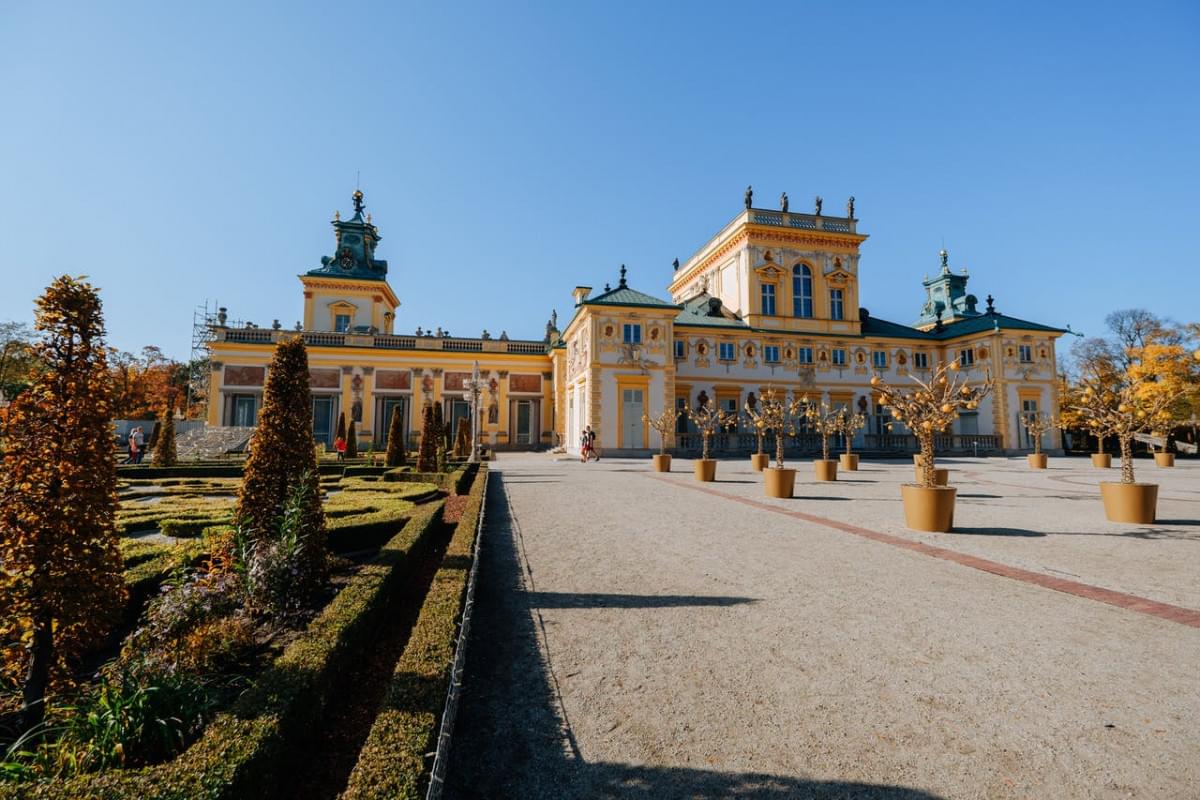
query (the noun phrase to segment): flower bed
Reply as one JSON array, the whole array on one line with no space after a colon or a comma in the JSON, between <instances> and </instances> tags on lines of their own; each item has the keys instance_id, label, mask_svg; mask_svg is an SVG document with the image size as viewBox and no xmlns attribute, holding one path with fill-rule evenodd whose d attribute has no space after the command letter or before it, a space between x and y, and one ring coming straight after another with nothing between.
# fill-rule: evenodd
<instances>
[{"instance_id":1,"label":"flower bed","mask_svg":"<svg viewBox=\"0 0 1200 800\"><path fill-rule=\"evenodd\" d=\"M372 800L376 798L423 798L430 765L426 755L434 748L453 661L456 635L473 553L487 478L487 467L479 470L441 565L434 576L417 621L402 656L397 663L378 714L367 737L342 798L346 800Z\"/></svg>"},{"instance_id":2,"label":"flower bed","mask_svg":"<svg viewBox=\"0 0 1200 800\"><path fill-rule=\"evenodd\" d=\"M280 775L291 767L290 754L303 749L296 745L312 735L336 690L338 678L369 644L391 597L400 590L409 577L410 567L441 523L442 503L424 505L382 548L271 665L229 711L221 714L207 727L201 739L170 763L134 770L113 770L43 783L0 784L0 798L95 799L182 800L186 798L235 798L270 795Z\"/></svg>"}]
</instances>

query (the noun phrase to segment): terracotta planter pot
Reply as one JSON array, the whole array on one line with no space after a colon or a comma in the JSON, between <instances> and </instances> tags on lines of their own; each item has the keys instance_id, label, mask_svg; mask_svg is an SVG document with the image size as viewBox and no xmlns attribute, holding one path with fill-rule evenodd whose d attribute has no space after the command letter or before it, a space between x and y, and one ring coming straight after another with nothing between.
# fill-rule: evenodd
<instances>
[{"instance_id":1,"label":"terracotta planter pot","mask_svg":"<svg viewBox=\"0 0 1200 800\"><path fill-rule=\"evenodd\" d=\"M693 463L695 480L706 482L711 482L715 481L716 467L717 463L715 459L696 459Z\"/></svg>"},{"instance_id":2,"label":"terracotta planter pot","mask_svg":"<svg viewBox=\"0 0 1200 800\"><path fill-rule=\"evenodd\" d=\"M1046 454L1028 454L1027 458L1030 469L1046 469L1048 459Z\"/></svg>"},{"instance_id":3,"label":"terracotta planter pot","mask_svg":"<svg viewBox=\"0 0 1200 800\"><path fill-rule=\"evenodd\" d=\"M842 453L839 458L839 462L840 468L846 471L858 471L859 456L856 454L848 454Z\"/></svg>"},{"instance_id":4,"label":"terracotta planter pot","mask_svg":"<svg viewBox=\"0 0 1200 800\"><path fill-rule=\"evenodd\" d=\"M1153 523L1155 519L1158 486L1154 484L1145 484L1141 483L1127 484L1116 482L1100 482L1100 488L1106 515L1109 521L1142 524Z\"/></svg>"},{"instance_id":5,"label":"terracotta planter pot","mask_svg":"<svg viewBox=\"0 0 1200 800\"><path fill-rule=\"evenodd\" d=\"M670 472L671 462L671 454L656 454L652 456L654 468L655 472Z\"/></svg>"},{"instance_id":6,"label":"terracotta planter pot","mask_svg":"<svg viewBox=\"0 0 1200 800\"><path fill-rule=\"evenodd\" d=\"M909 484L901 485L906 524L911 529L930 532L948 532L953 529L954 511L957 490L953 487L925 487Z\"/></svg>"},{"instance_id":7,"label":"terracotta planter pot","mask_svg":"<svg viewBox=\"0 0 1200 800\"><path fill-rule=\"evenodd\" d=\"M789 498L793 497L796 470L791 468L778 469L770 467L763 469L765 496L776 498Z\"/></svg>"},{"instance_id":8,"label":"terracotta planter pot","mask_svg":"<svg viewBox=\"0 0 1200 800\"><path fill-rule=\"evenodd\" d=\"M767 467L770 462L770 455L767 453L755 453L750 456L752 468L756 471L762 471Z\"/></svg>"},{"instance_id":9,"label":"terracotta planter pot","mask_svg":"<svg viewBox=\"0 0 1200 800\"><path fill-rule=\"evenodd\" d=\"M944 486L948 485L949 468L938 468L934 467L934 481L937 486ZM915 475L915 479L919 485L922 479L921 470L919 466L914 469Z\"/></svg>"},{"instance_id":10,"label":"terracotta planter pot","mask_svg":"<svg viewBox=\"0 0 1200 800\"><path fill-rule=\"evenodd\" d=\"M1175 454L1171 453L1166 453L1156 452L1154 455L1154 459L1157 466L1167 468L1174 467L1175 463Z\"/></svg>"},{"instance_id":11,"label":"terracotta planter pot","mask_svg":"<svg viewBox=\"0 0 1200 800\"><path fill-rule=\"evenodd\" d=\"M816 480L821 481L837 481L837 470L838 462L831 459L829 460L814 460L814 469Z\"/></svg>"},{"instance_id":12,"label":"terracotta planter pot","mask_svg":"<svg viewBox=\"0 0 1200 800\"><path fill-rule=\"evenodd\" d=\"M1104 453L1091 454L1091 462L1094 467L1101 468L1110 468L1112 459L1110 454Z\"/></svg>"}]
</instances>

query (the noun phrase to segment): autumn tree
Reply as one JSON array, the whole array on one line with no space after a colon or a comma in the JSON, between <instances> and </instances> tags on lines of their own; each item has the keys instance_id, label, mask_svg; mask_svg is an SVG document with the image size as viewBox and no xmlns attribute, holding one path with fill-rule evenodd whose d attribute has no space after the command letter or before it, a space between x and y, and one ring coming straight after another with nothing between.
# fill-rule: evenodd
<instances>
[{"instance_id":1,"label":"autumn tree","mask_svg":"<svg viewBox=\"0 0 1200 800\"><path fill-rule=\"evenodd\" d=\"M303 496L305 503L296 525L302 536L296 581L304 593L322 584L326 573L325 523L321 502L312 425L311 399L307 353L303 340L297 336L278 342L263 391L263 403L239 494L236 515L239 526L256 547L267 546L280 529L280 520L290 497Z\"/></svg>"},{"instance_id":2,"label":"autumn tree","mask_svg":"<svg viewBox=\"0 0 1200 800\"><path fill-rule=\"evenodd\" d=\"M114 416L120 419L153 419L158 415L160 399L170 391L178 391L187 387L180 384L180 365L164 355L160 348L148 345L137 355L125 351L110 350L109 362L115 391L114 406Z\"/></svg>"},{"instance_id":3,"label":"autumn tree","mask_svg":"<svg viewBox=\"0 0 1200 800\"><path fill-rule=\"evenodd\" d=\"M422 411L422 427L416 468L420 472L433 472L438 470L438 436L434 421L434 406L426 405Z\"/></svg>"},{"instance_id":4,"label":"autumn tree","mask_svg":"<svg viewBox=\"0 0 1200 800\"><path fill-rule=\"evenodd\" d=\"M775 453L776 469L785 469L784 459L787 436L796 435L796 422L804 415L805 399L793 396L792 400L787 399L786 392L777 392L773 387L769 387L759 400L761 430L773 432L775 439ZM756 421L756 429L760 426Z\"/></svg>"},{"instance_id":5,"label":"autumn tree","mask_svg":"<svg viewBox=\"0 0 1200 800\"><path fill-rule=\"evenodd\" d=\"M406 445L403 439L403 423L402 418L398 408L392 411L387 440L386 466L395 467L405 464L406 460Z\"/></svg>"},{"instance_id":6,"label":"autumn tree","mask_svg":"<svg viewBox=\"0 0 1200 800\"><path fill-rule=\"evenodd\" d=\"M43 336L32 349L45 368L30 387L14 400L9 420L11 437L0 476L0 668L3 682L22 688L25 726L32 729L44 718L44 699L55 687L67 684L80 657L102 642L125 600L121 558L114 523L117 505L115 459L112 444L112 389L107 365L101 302L95 289L83 280L63 276L54 281L37 303L36 329Z\"/></svg>"},{"instance_id":7,"label":"autumn tree","mask_svg":"<svg viewBox=\"0 0 1200 800\"><path fill-rule=\"evenodd\" d=\"M9 321L0 323L0 390L10 400L26 388L32 381L39 365L36 353L34 333L27 323Z\"/></svg>"},{"instance_id":8,"label":"autumn tree","mask_svg":"<svg viewBox=\"0 0 1200 800\"><path fill-rule=\"evenodd\" d=\"M157 435L157 445L154 450L152 465L158 467L168 467L175 466L177 462L176 433L174 416L175 408L175 397L173 393L169 393L161 415Z\"/></svg>"}]
</instances>

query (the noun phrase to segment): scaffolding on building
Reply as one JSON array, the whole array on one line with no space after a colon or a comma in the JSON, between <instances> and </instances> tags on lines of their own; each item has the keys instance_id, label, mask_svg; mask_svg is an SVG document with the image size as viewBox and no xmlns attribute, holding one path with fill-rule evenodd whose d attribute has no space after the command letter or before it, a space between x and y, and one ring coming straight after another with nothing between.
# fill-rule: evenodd
<instances>
[{"instance_id":1,"label":"scaffolding on building","mask_svg":"<svg viewBox=\"0 0 1200 800\"><path fill-rule=\"evenodd\" d=\"M203 304L194 307L192 332L188 368L187 395L185 409L186 414L195 402L207 403L207 395L209 376L209 366L210 346L215 337L214 328L217 324L219 302L215 300L210 301L206 298Z\"/></svg>"}]
</instances>

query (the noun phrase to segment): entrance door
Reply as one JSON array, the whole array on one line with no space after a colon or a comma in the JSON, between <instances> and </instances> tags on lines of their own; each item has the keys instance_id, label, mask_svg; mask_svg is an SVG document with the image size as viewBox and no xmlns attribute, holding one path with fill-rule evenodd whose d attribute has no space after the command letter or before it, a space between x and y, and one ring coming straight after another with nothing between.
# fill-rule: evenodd
<instances>
[{"instance_id":1,"label":"entrance door","mask_svg":"<svg viewBox=\"0 0 1200 800\"><path fill-rule=\"evenodd\" d=\"M528 445L533 444L533 416L534 403L530 400L517 400L516 404L516 445Z\"/></svg>"},{"instance_id":2,"label":"entrance door","mask_svg":"<svg viewBox=\"0 0 1200 800\"><path fill-rule=\"evenodd\" d=\"M1031 418L1038 413L1038 401L1035 399L1023 399L1021 408L1022 420L1018 420L1019 435L1023 448L1030 449L1034 448L1033 438L1025 428L1023 421Z\"/></svg>"},{"instance_id":3,"label":"entrance door","mask_svg":"<svg viewBox=\"0 0 1200 800\"><path fill-rule=\"evenodd\" d=\"M334 433L333 416L334 398L327 396L314 396L312 399L313 431L314 440L319 444L323 444L328 447L332 446Z\"/></svg>"},{"instance_id":4,"label":"entrance door","mask_svg":"<svg viewBox=\"0 0 1200 800\"><path fill-rule=\"evenodd\" d=\"M643 414L644 394L642 389L627 388L622 390L622 416L623 426L621 447L626 448L645 448L643 437L643 425L642 418Z\"/></svg>"},{"instance_id":5,"label":"entrance door","mask_svg":"<svg viewBox=\"0 0 1200 800\"><path fill-rule=\"evenodd\" d=\"M406 442L407 424L407 397L384 397L378 402L380 403L376 419L380 421L375 432L375 442L377 449L385 449L387 445L387 439L390 433L393 414L400 414L401 425L400 434L402 442Z\"/></svg>"},{"instance_id":6,"label":"entrance door","mask_svg":"<svg viewBox=\"0 0 1200 800\"><path fill-rule=\"evenodd\" d=\"M448 421L448 433L450 440L450 447L452 448L457 439L458 425L458 419L467 419L468 431L470 430L470 406L468 402L464 400L449 400L446 418Z\"/></svg>"}]
</instances>

